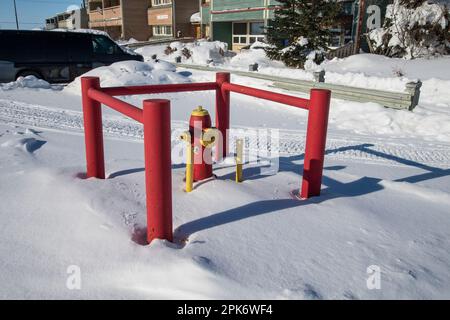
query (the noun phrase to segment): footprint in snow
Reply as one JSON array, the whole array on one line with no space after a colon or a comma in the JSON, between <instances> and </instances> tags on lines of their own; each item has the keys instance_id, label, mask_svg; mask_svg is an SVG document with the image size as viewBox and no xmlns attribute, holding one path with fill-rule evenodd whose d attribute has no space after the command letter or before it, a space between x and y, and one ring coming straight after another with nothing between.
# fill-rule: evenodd
<instances>
[{"instance_id":1,"label":"footprint in snow","mask_svg":"<svg viewBox=\"0 0 450 320\"><path fill-rule=\"evenodd\" d=\"M29 153L33 153L42 147L47 141L43 140L38 140L34 138L22 138L24 139L15 140L11 140L7 141L0 145L3 147L12 147L19 148L23 149Z\"/></svg>"}]
</instances>

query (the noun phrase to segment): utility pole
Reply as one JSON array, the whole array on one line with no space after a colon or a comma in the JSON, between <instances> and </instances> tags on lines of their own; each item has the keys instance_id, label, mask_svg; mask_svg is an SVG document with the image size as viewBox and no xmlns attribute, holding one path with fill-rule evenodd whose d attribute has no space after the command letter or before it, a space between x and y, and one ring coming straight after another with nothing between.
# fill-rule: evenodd
<instances>
[{"instance_id":1,"label":"utility pole","mask_svg":"<svg viewBox=\"0 0 450 320\"><path fill-rule=\"evenodd\" d=\"M17 13L16 0L13 0L14 4L15 18L16 22L16 26L17 30L19 30L19 26Z\"/></svg>"},{"instance_id":2,"label":"utility pole","mask_svg":"<svg viewBox=\"0 0 450 320\"><path fill-rule=\"evenodd\" d=\"M359 0L359 9L357 25L356 29L356 33L354 50L354 54L358 54L360 50L361 44L362 31L363 27L363 22L365 11L365 0Z\"/></svg>"}]
</instances>

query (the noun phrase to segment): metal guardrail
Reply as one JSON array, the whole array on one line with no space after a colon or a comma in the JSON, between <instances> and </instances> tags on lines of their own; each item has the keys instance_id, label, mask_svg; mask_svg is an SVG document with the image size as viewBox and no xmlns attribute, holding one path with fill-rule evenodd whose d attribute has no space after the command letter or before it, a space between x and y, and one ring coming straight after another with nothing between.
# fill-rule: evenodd
<instances>
[{"instance_id":1,"label":"metal guardrail","mask_svg":"<svg viewBox=\"0 0 450 320\"><path fill-rule=\"evenodd\" d=\"M389 108L400 109L406 109L411 111L417 106L420 95L420 89L422 84L420 81L407 83L404 92L395 92L355 87L325 83L325 71L317 72L313 73L315 81L300 80L296 79L273 76L256 72L250 72L218 68L214 67L176 63L178 67L205 71L222 72L229 72L236 75L271 81L273 82L272 87L293 91L302 92L308 92L313 88L327 89L332 91L332 97L345 100L361 102L372 102L377 103Z\"/></svg>"}]
</instances>

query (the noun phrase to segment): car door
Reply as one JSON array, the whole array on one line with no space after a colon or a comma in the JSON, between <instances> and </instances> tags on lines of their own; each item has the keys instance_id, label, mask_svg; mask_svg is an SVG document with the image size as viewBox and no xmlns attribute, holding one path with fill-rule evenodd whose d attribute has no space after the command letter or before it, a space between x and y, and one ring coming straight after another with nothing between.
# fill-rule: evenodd
<instances>
[{"instance_id":1,"label":"car door","mask_svg":"<svg viewBox=\"0 0 450 320\"><path fill-rule=\"evenodd\" d=\"M92 62L92 58L93 52L92 47L91 38L89 34L79 33L74 32L68 34L68 44L70 47L69 53L70 69L70 74L71 80L87 72L93 68Z\"/></svg>"},{"instance_id":2,"label":"car door","mask_svg":"<svg viewBox=\"0 0 450 320\"><path fill-rule=\"evenodd\" d=\"M68 43L69 40L66 32L43 32L42 34L45 38L45 69L46 77L49 81L60 82L68 82L70 79L70 64L69 55L70 47Z\"/></svg>"}]
</instances>

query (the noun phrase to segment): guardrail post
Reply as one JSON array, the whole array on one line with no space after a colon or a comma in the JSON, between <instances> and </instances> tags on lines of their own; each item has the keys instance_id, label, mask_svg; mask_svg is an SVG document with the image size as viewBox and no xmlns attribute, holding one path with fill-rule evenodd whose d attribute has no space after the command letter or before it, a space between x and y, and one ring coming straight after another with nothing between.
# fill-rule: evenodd
<instances>
[{"instance_id":1,"label":"guardrail post","mask_svg":"<svg viewBox=\"0 0 450 320\"><path fill-rule=\"evenodd\" d=\"M219 139L219 143L217 143L216 148L215 160L219 161L226 157L228 149L228 132L230 125L230 92L222 90L223 83L230 83L230 73L216 73L216 82L219 86L216 92L216 127L221 133L221 139Z\"/></svg>"},{"instance_id":2,"label":"guardrail post","mask_svg":"<svg viewBox=\"0 0 450 320\"><path fill-rule=\"evenodd\" d=\"M101 105L98 101L91 99L88 95L89 88L100 89L100 81L98 77L81 77L82 103L83 115L84 123L85 141L87 170L87 177L95 177L101 179L105 178L104 152L102 126L102 116Z\"/></svg>"},{"instance_id":3,"label":"guardrail post","mask_svg":"<svg viewBox=\"0 0 450 320\"><path fill-rule=\"evenodd\" d=\"M332 91L320 89L312 89L310 92L310 98L308 119L306 139L305 158L304 163L302 187L301 188L301 198L306 199L310 197L320 195L324 159L328 121L331 92Z\"/></svg>"},{"instance_id":4,"label":"guardrail post","mask_svg":"<svg viewBox=\"0 0 450 320\"><path fill-rule=\"evenodd\" d=\"M143 101L144 146L145 150L146 203L147 205L147 240L149 244L155 238L173 241L172 218L172 187L171 164L171 136L170 113L170 101L163 99L152 99Z\"/></svg>"},{"instance_id":5,"label":"guardrail post","mask_svg":"<svg viewBox=\"0 0 450 320\"><path fill-rule=\"evenodd\" d=\"M321 70L319 71L314 71L313 74L315 83L316 82L321 82L321 83L325 82L325 70Z\"/></svg>"},{"instance_id":6,"label":"guardrail post","mask_svg":"<svg viewBox=\"0 0 450 320\"><path fill-rule=\"evenodd\" d=\"M419 79L417 82L410 82L406 83L406 92L408 92L411 96L411 104L409 108L408 107L409 111L412 111L418 104L420 96L420 89L422 85L422 83Z\"/></svg>"}]
</instances>

